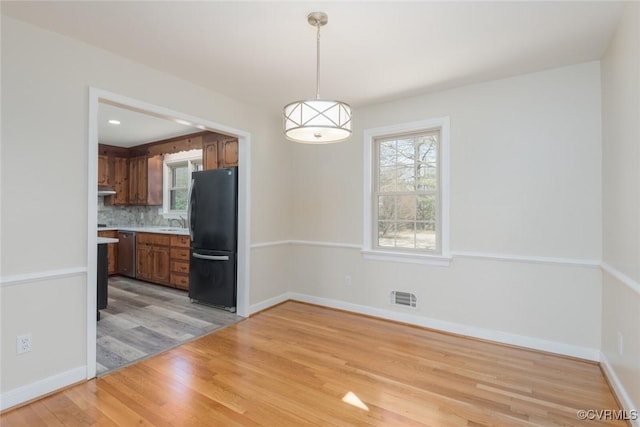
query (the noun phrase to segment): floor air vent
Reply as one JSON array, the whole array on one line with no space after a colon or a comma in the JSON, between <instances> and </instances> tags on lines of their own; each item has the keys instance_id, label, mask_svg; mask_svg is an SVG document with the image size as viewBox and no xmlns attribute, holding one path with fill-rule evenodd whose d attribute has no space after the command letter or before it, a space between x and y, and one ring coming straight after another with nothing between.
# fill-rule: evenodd
<instances>
[{"instance_id":1,"label":"floor air vent","mask_svg":"<svg viewBox=\"0 0 640 427\"><path fill-rule=\"evenodd\" d=\"M415 308L417 305L417 299L415 295L411 293L398 291L391 291L391 304L398 305Z\"/></svg>"}]
</instances>

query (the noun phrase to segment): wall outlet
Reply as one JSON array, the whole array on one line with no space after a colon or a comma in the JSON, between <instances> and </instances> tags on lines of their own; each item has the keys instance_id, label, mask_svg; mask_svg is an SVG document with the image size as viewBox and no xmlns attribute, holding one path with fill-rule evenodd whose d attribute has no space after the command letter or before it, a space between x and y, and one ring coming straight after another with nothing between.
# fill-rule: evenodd
<instances>
[{"instance_id":1,"label":"wall outlet","mask_svg":"<svg viewBox=\"0 0 640 427\"><path fill-rule=\"evenodd\" d=\"M17 354L21 354L32 351L31 350L32 348L31 333L17 336L17 346L16 348Z\"/></svg>"},{"instance_id":2,"label":"wall outlet","mask_svg":"<svg viewBox=\"0 0 640 427\"><path fill-rule=\"evenodd\" d=\"M618 331L617 334L617 347L619 355L623 355L624 347L624 338L622 333Z\"/></svg>"},{"instance_id":3,"label":"wall outlet","mask_svg":"<svg viewBox=\"0 0 640 427\"><path fill-rule=\"evenodd\" d=\"M344 280L344 285L347 286L351 286L352 284L352 279L350 275L345 275Z\"/></svg>"}]
</instances>

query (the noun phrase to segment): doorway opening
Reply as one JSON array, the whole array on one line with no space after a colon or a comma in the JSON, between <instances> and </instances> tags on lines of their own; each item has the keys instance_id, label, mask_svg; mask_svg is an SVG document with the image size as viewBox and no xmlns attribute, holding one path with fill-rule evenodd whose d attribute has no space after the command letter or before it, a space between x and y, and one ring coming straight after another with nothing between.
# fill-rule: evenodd
<instances>
[{"instance_id":1,"label":"doorway opening","mask_svg":"<svg viewBox=\"0 0 640 427\"><path fill-rule=\"evenodd\" d=\"M99 113L101 107L116 108L176 124L191 126L194 130L214 132L236 138L238 142L238 229L237 256L237 315L245 317L249 314L249 252L250 150L251 136L246 132L203 119L95 88L90 88L89 95L88 181L87 230L88 234L87 249L88 264L87 277L87 379L96 377L96 334L97 288L96 290L97 264L98 197L98 189L94 182L98 176L98 145L101 137L99 129Z\"/></svg>"}]
</instances>

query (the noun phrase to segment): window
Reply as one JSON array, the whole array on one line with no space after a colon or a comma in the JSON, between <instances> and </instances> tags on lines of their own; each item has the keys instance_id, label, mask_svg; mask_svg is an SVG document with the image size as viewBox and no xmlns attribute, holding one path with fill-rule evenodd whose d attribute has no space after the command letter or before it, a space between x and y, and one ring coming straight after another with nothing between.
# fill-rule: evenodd
<instances>
[{"instance_id":1,"label":"window","mask_svg":"<svg viewBox=\"0 0 640 427\"><path fill-rule=\"evenodd\" d=\"M448 257L448 118L369 130L365 132L365 151L368 163L365 215L365 254L385 254L393 257L404 256L420 262L429 257Z\"/></svg>"},{"instance_id":2,"label":"window","mask_svg":"<svg viewBox=\"0 0 640 427\"><path fill-rule=\"evenodd\" d=\"M191 150L191 151L174 154L165 155L164 164L163 213L168 214L184 214L187 210L189 188L191 183L191 172L202 170L202 150Z\"/></svg>"}]
</instances>

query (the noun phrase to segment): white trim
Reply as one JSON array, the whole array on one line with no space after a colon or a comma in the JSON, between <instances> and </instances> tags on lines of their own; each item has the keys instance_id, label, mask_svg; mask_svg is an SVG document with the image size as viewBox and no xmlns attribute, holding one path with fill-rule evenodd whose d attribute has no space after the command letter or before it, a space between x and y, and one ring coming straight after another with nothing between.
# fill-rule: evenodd
<instances>
[{"instance_id":1,"label":"white trim","mask_svg":"<svg viewBox=\"0 0 640 427\"><path fill-rule=\"evenodd\" d=\"M600 359L600 365L604 374L612 388L614 393L624 410L629 411L635 410L640 411L640 402L637 404L634 403L628 393L605 354L601 352ZM640 419L629 420L631 425L635 427L640 427Z\"/></svg>"},{"instance_id":2,"label":"white trim","mask_svg":"<svg viewBox=\"0 0 640 427\"><path fill-rule=\"evenodd\" d=\"M361 245L344 243L300 240L279 240L251 244L251 249L271 247L281 245L297 245L359 250L365 258L384 261L415 263L440 266L447 265L453 260L460 258L514 262L571 266L590 268L598 268L602 267L636 291L640 293L640 285L636 282L609 266L605 267L599 260L544 257L486 253L480 252L465 252L451 251L449 257L444 257L425 254L400 254L395 252L367 251Z\"/></svg>"},{"instance_id":3,"label":"white trim","mask_svg":"<svg viewBox=\"0 0 640 427\"><path fill-rule=\"evenodd\" d=\"M73 384L85 380L87 367L85 366L80 366L69 370L46 378L5 392L0 395L0 411L3 411L14 406L24 403Z\"/></svg>"},{"instance_id":4,"label":"white trim","mask_svg":"<svg viewBox=\"0 0 640 427\"><path fill-rule=\"evenodd\" d=\"M373 156L372 147L374 138L401 132L409 132L439 128L440 132L439 151L440 162L438 166L440 175L440 240L440 253L435 255L445 258L450 258L450 193L450 117L442 117L425 120L368 129L364 129L363 150L364 157L363 178L364 187L363 202L363 253L381 252L386 255L385 251L374 250L372 239L372 202L371 198L372 192L373 172L372 168ZM402 253L397 253L396 258L406 256Z\"/></svg>"},{"instance_id":5,"label":"white trim","mask_svg":"<svg viewBox=\"0 0 640 427\"><path fill-rule=\"evenodd\" d=\"M262 248L277 246L284 245L289 245L293 242L289 240L280 240L278 241L270 241L258 243L254 243L250 245L251 249L255 249Z\"/></svg>"},{"instance_id":6,"label":"white trim","mask_svg":"<svg viewBox=\"0 0 640 427\"><path fill-rule=\"evenodd\" d=\"M250 309L250 237L251 161L251 134L234 128L131 98L89 86L88 175L91 183L92 176L97 183L97 162L98 140L97 113L100 102L171 120L179 119L191 123L195 127L237 137L239 142L238 151L239 160L238 211L239 223L238 227L237 278L237 315L247 317ZM96 294L95 279L87 280L87 378L95 378L96 370ZM88 256L87 278L95 278L97 269L97 248L96 244L97 234L97 185L88 185L87 257Z\"/></svg>"},{"instance_id":7,"label":"white trim","mask_svg":"<svg viewBox=\"0 0 640 427\"><path fill-rule=\"evenodd\" d=\"M447 267L451 265L452 258L450 257L413 253L386 252L378 250L362 250L361 253L365 259L381 261L395 262L419 264L425 265Z\"/></svg>"},{"instance_id":8,"label":"white trim","mask_svg":"<svg viewBox=\"0 0 640 427\"><path fill-rule=\"evenodd\" d=\"M640 283L631 278L620 271L606 262L602 262L601 267L604 271L624 284L640 296Z\"/></svg>"},{"instance_id":9,"label":"white trim","mask_svg":"<svg viewBox=\"0 0 640 427\"><path fill-rule=\"evenodd\" d=\"M282 303L288 300L292 299L291 293L287 292L282 294L275 297L270 298L261 302L251 305L250 310L250 314L252 315L258 312L272 307Z\"/></svg>"},{"instance_id":10,"label":"white trim","mask_svg":"<svg viewBox=\"0 0 640 427\"><path fill-rule=\"evenodd\" d=\"M296 245L312 246L323 247L327 247L343 249L348 249L361 250L362 246L360 245L343 243L331 242L314 241L294 240L290 240L291 244Z\"/></svg>"},{"instance_id":11,"label":"white trim","mask_svg":"<svg viewBox=\"0 0 640 427\"><path fill-rule=\"evenodd\" d=\"M600 349L578 346L495 330L482 328L430 318L423 316L361 305L352 303L293 292L287 292L279 296L264 301L253 306L262 310L287 300L293 300L380 318L451 333L536 350L578 358L593 361L600 361Z\"/></svg>"},{"instance_id":12,"label":"white trim","mask_svg":"<svg viewBox=\"0 0 640 427\"><path fill-rule=\"evenodd\" d=\"M29 273L0 277L0 287L6 287L25 283L32 282L70 277L87 274L87 267L74 267L72 268L68 268L56 270L52 270L33 273Z\"/></svg>"},{"instance_id":13,"label":"white trim","mask_svg":"<svg viewBox=\"0 0 640 427\"><path fill-rule=\"evenodd\" d=\"M454 251L450 254L456 258L485 259L515 262L521 262L545 264L558 264L570 266L577 266L591 268L599 268L600 264L599 260L579 259L573 259L550 257L527 256L503 254L497 254L478 252L462 252Z\"/></svg>"}]
</instances>

